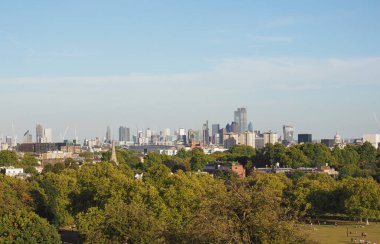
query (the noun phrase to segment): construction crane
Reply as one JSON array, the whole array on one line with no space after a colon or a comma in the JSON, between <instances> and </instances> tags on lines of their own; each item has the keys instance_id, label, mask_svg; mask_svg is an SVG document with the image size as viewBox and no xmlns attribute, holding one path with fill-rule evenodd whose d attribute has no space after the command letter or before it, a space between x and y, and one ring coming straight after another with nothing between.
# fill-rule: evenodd
<instances>
[{"instance_id":1,"label":"construction crane","mask_svg":"<svg viewBox=\"0 0 380 244\"><path fill-rule=\"evenodd\" d=\"M62 141L66 140L65 139L65 137L68 131L69 127L67 126L65 129L63 134L62 135Z\"/></svg>"}]
</instances>

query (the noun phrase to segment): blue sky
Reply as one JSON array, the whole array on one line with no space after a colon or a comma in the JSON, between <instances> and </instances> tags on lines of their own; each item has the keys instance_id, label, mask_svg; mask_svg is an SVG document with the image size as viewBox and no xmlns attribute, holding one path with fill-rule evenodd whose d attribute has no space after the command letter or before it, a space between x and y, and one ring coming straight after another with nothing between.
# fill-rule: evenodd
<instances>
[{"instance_id":1,"label":"blue sky","mask_svg":"<svg viewBox=\"0 0 380 244\"><path fill-rule=\"evenodd\" d=\"M106 126L110 125L115 136L118 125L126 125L132 128L200 128L204 120L224 125L232 120L234 108L247 106L249 119L253 122L255 129L281 131L282 124L293 124L297 131L313 133L316 138L332 137L337 130L344 137L360 137L363 133L380 131L373 118L373 112L380 117L380 2L375 0L352 1L346 0L284 0L268 1L238 0L230 1L214 0L192 1L176 0L102 1L98 0L36 1L0 1L0 100L3 112L0 118L0 134L11 134L11 124L13 120L19 138L26 129L34 131L35 123L39 122L53 129L53 135L57 139L66 126L76 127L80 137L104 136Z\"/></svg>"}]
</instances>

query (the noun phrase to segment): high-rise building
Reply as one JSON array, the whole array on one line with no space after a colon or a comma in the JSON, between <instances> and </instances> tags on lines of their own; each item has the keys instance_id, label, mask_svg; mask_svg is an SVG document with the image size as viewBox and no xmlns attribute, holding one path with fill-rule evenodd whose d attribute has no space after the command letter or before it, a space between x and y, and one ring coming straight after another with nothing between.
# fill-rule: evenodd
<instances>
[{"instance_id":1,"label":"high-rise building","mask_svg":"<svg viewBox=\"0 0 380 244\"><path fill-rule=\"evenodd\" d=\"M246 108L237 108L237 111L234 111L234 122L235 122L237 127L237 131L238 133L245 132L248 130L247 123L247 112Z\"/></svg>"},{"instance_id":2,"label":"high-rise building","mask_svg":"<svg viewBox=\"0 0 380 244\"><path fill-rule=\"evenodd\" d=\"M24 134L23 137L23 142L26 143L30 143L34 142L32 140L32 135L29 131L28 129Z\"/></svg>"},{"instance_id":3,"label":"high-rise building","mask_svg":"<svg viewBox=\"0 0 380 244\"><path fill-rule=\"evenodd\" d=\"M269 131L270 132L265 132L263 135L264 141L264 145L269 144L274 144L278 143L278 137L277 133L276 133Z\"/></svg>"},{"instance_id":4,"label":"high-rise building","mask_svg":"<svg viewBox=\"0 0 380 244\"><path fill-rule=\"evenodd\" d=\"M105 142L107 143L111 143L111 131L109 126L107 126L106 134L106 138Z\"/></svg>"},{"instance_id":5,"label":"high-rise building","mask_svg":"<svg viewBox=\"0 0 380 244\"><path fill-rule=\"evenodd\" d=\"M44 129L42 125L41 124L37 124L36 127L36 141L37 143L41 143L43 141L44 133Z\"/></svg>"},{"instance_id":6,"label":"high-rise building","mask_svg":"<svg viewBox=\"0 0 380 244\"><path fill-rule=\"evenodd\" d=\"M183 136L186 135L185 129L183 128L179 128L179 136Z\"/></svg>"},{"instance_id":7,"label":"high-rise building","mask_svg":"<svg viewBox=\"0 0 380 244\"><path fill-rule=\"evenodd\" d=\"M253 126L252 122L249 122L248 127L248 131L250 132L254 132Z\"/></svg>"},{"instance_id":8,"label":"high-rise building","mask_svg":"<svg viewBox=\"0 0 380 244\"><path fill-rule=\"evenodd\" d=\"M310 142L312 142L312 134L298 134L298 144Z\"/></svg>"},{"instance_id":9,"label":"high-rise building","mask_svg":"<svg viewBox=\"0 0 380 244\"><path fill-rule=\"evenodd\" d=\"M147 128L145 133L146 139L148 144L151 143L152 139L152 130L149 128Z\"/></svg>"},{"instance_id":10,"label":"high-rise building","mask_svg":"<svg viewBox=\"0 0 380 244\"><path fill-rule=\"evenodd\" d=\"M292 143L294 140L294 128L293 126L285 125L283 127L283 131L284 141L286 141L288 143Z\"/></svg>"},{"instance_id":11,"label":"high-rise building","mask_svg":"<svg viewBox=\"0 0 380 244\"><path fill-rule=\"evenodd\" d=\"M238 124L236 122L232 122L231 124L230 131L232 133L238 133Z\"/></svg>"},{"instance_id":12,"label":"high-rise building","mask_svg":"<svg viewBox=\"0 0 380 244\"><path fill-rule=\"evenodd\" d=\"M171 141L171 133L170 128L165 128L162 133L162 137L163 141L167 142L170 141Z\"/></svg>"},{"instance_id":13,"label":"high-rise building","mask_svg":"<svg viewBox=\"0 0 380 244\"><path fill-rule=\"evenodd\" d=\"M203 124L202 131L202 140L203 144L208 145L210 144L209 129L208 125L208 121L207 119L206 123Z\"/></svg>"},{"instance_id":14,"label":"high-rise building","mask_svg":"<svg viewBox=\"0 0 380 244\"><path fill-rule=\"evenodd\" d=\"M130 129L125 126L120 126L119 129L119 141L124 141L122 142L130 141Z\"/></svg>"},{"instance_id":15,"label":"high-rise building","mask_svg":"<svg viewBox=\"0 0 380 244\"><path fill-rule=\"evenodd\" d=\"M212 143L215 144L219 144L219 135L220 125L218 124L212 124Z\"/></svg>"},{"instance_id":16,"label":"high-rise building","mask_svg":"<svg viewBox=\"0 0 380 244\"><path fill-rule=\"evenodd\" d=\"M52 141L52 130L51 128L47 128L45 129L44 130L44 135L43 139L44 138L43 142L46 143L51 143Z\"/></svg>"},{"instance_id":17,"label":"high-rise building","mask_svg":"<svg viewBox=\"0 0 380 244\"><path fill-rule=\"evenodd\" d=\"M227 133L233 132L231 130L231 125L228 123L227 122L226 128L225 128Z\"/></svg>"}]
</instances>

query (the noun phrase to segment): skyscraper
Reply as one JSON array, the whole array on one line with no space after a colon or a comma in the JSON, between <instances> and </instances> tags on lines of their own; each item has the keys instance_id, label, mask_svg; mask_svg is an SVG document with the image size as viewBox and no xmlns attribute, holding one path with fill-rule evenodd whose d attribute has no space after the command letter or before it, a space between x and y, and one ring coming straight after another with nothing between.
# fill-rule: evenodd
<instances>
[{"instance_id":1,"label":"skyscraper","mask_svg":"<svg viewBox=\"0 0 380 244\"><path fill-rule=\"evenodd\" d=\"M215 144L219 144L219 135L220 125L218 124L212 124L212 143Z\"/></svg>"},{"instance_id":2,"label":"skyscraper","mask_svg":"<svg viewBox=\"0 0 380 244\"><path fill-rule=\"evenodd\" d=\"M202 140L203 144L207 145L211 144L210 143L209 133L208 120L205 121L207 122L203 124L202 131Z\"/></svg>"},{"instance_id":3,"label":"skyscraper","mask_svg":"<svg viewBox=\"0 0 380 244\"><path fill-rule=\"evenodd\" d=\"M41 143L43 139L44 135L44 130L42 125L41 124L37 124L36 127L36 141L37 143Z\"/></svg>"},{"instance_id":4,"label":"skyscraper","mask_svg":"<svg viewBox=\"0 0 380 244\"><path fill-rule=\"evenodd\" d=\"M237 108L237 111L234 111L234 122L235 122L237 127L237 131L238 133L242 132L246 132L248 128L247 125L247 112L246 108Z\"/></svg>"},{"instance_id":5,"label":"skyscraper","mask_svg":"<svg viewBox=\"0 0 380 244\"><path fill-rule=\"evenodd\" d=\"M51 128L47 128L43 130L44 133L43 142L47 143L51 143L52 141L52 130Z\"/></svg>"},{"instance_id":6,"label":"skyscraper","mask_svg":"<svg viewBox=\"0 0 380 244\"><path fill-rule=\"evenodd\" d=\"M120 126L119 129L119 141L124 141L122 142L129 141L130 141L130 129L125 126Z\"/></svg>"},{"instance_id":7,"label":"skyscraper","mask_svg":"<svg viewBox=\"0 0 380 244\"><path fill-rule=\"evenodd\" d=\"M106 138L105 142L107 143L111 143L111 131L109 126L107 126L106 134Z\"/></svg>"},{"instance_id":8,"label":"skyscraper","mask_svg":"<svg viewBox=\"0 0 380 244\"><path fill-rule=\"evenodd\" d=\"M293 126L285 125L284 124L283 129L284 141L288 142L286 143L290 143L294 142L294 128Z\"/></svg>"}]
</instances>

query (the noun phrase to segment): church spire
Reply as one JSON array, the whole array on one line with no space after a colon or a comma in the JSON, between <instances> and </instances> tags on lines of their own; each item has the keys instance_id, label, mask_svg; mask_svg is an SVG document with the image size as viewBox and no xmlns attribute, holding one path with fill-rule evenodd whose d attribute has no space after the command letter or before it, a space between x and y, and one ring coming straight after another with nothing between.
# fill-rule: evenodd
<instances>
[{"instance_id":1,"label":"church spire","mask_svg":"<svg viewBox=\"0 0 380 244\"><path fill-rule=\"evenodd\" d=\"M116 155L115 142L116 141L112 141L112 150L111 157L110 161L115 163L117 166L118 164Z\"/></svg>"}]
</instances>

